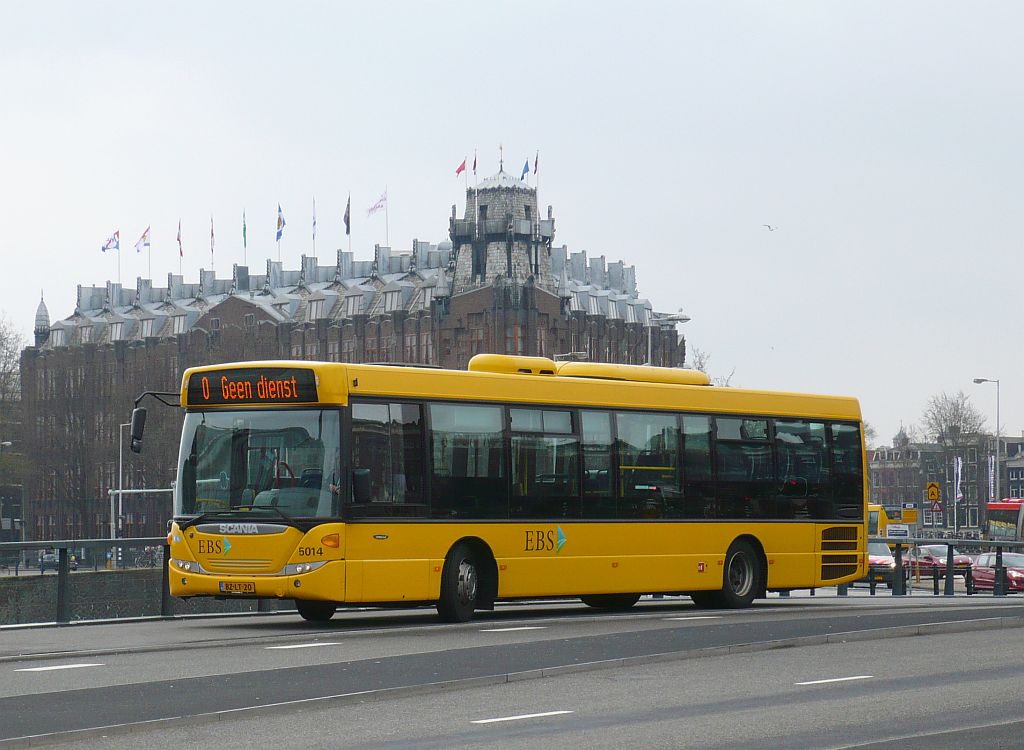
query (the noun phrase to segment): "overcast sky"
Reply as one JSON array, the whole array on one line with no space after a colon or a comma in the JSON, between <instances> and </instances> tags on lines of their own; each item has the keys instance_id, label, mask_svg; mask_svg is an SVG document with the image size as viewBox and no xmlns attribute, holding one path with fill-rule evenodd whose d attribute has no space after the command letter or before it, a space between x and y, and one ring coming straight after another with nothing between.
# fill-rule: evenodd
<instances>
[{"instance_id":1,"label":"overcast sky","mask_svg":"<svg viewBox=\"0 0 1024 750\"><path fill-rule=\"evenodd\" d=\"M995 427L996 388L972 383L972 377L1000 378L1002 430L1018 436L1024 428L1024 372L1020 355L1024 106L1024 5L1013 2L814 2L446 3L265 3L5 2L0 27L0 221L5 249L0 310L29 339L41 290L54 321L73 313L76 286L117 281L117 256L99 249L115 228L121 232L121 279L128 288L147 273L147 257L132 246L151 224L153 276L160 287L178 267L176 228L181 219L186 282L210 265L209 223L215 221L214 268L223 277L242 259L242 212L248 217L248 264L259 274L277 253L274 236L278 202L288 221L280 251L287 268L311 252L312 201L316 199L319 261L327 265L345 241L341 217L351 191L355 257L368 259L385 237L384 214L367 218L366 210L387 188L390 244L407 252L413 240L444 241L452 203L463 211L465 183L453 171L476 148L481 178L497 171L501 143L507 171L517 174L539 148L539 202L554 207L556 244L635 265L640 292L660 311L686 311L688 344L710 354L711 373L748 387L855 395L884 442L903 424L917 424L930 395L963 389Z\"/></svg>"}]
</instances>

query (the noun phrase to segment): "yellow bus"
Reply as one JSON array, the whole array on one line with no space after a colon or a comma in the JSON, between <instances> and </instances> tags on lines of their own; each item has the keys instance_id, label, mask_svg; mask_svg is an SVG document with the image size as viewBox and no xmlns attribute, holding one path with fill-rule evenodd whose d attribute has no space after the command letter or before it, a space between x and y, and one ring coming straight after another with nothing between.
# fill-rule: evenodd
<instances>
[{"instance_id":1,"label":"yellow bus","mask_svg":"<svg viewBox=\"0 0 1024 750\"><path fill-rule=\"evenodd\" d=\"M889 522L889 518L885 510L884 506L877 504L868 504L868 533L869 537L883 537L887 536L887 529Z\"/></svg>"},{"instance_id":2,"label":"yellow bus","mask_svg":"<svg viewBox=\"0 0 1024 750\"><path fill-rule=\"evenodd\" d=\"M744 607L768 592L825 586L856 580L866 575L865 462L859 404L852 399L716 387L697 371L484 354L473 357L467 372L402 366L287 361L236 363L188 369L183 376L179 402L186 409L168 540L171 595L292 599L305 620L327 621L341 604L435 605L442 620L460 622L500 600L572 596L596 608L628 609L644 594L686 594L700 607ZM140 450L145 409L133 413L132 448Z\"/></svg>"}]
</instances>

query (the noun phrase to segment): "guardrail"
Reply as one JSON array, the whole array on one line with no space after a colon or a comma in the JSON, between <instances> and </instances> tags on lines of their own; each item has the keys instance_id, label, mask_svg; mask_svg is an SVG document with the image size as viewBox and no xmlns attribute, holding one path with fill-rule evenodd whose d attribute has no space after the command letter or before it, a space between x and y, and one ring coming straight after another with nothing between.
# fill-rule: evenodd
<instances>
[{"instance_id":1,"label":"guardrail","mask_svg":"<svg viewBox=\"0 0 1024 750\"><path fill-rule=\"evenodd\" d=\"M994 549L996 556L995 576L993 586L993 596L1005 596L1007 591L1006 580L1006 568L1002 564L1002 550L1024 550L1024 542L959 539L940 539L919 537L874 537L872 540L885 542L894 548L894 557L896 565L893 584L893 597L906 595L905 585L907 581L907 575L904 571L902 555L904 547L908 549L915 546L947 546L946 564L944 572L944 596L954 596L954 547L964 550L976 549L980 552ZM968 594L974 594L970 568L964 574ZM935 592L938 595L939 568L934 568L933 573Z\"/></svg>"},{"instance_id":2,"label":"guardrail","mask_svg":"<svg viewBox=\"0 0 1024 750\"><path fill-rule=\"evenodd\" d=\"M57 591L54 622L65 625L71 621L71 611L69 593L69 583L71 568L71 556L73 551L88 550L110 551L110 556L102 555L116 568L130 568L125 550L141 548L158 548L162 550L159 566L162 570L160 616L172 616L172 599L169 593L168 567L165 563L169 558L169 547L165 536L123 539L56 540L23 542L0 542L0 560L12 552L18 553L15 565L15 575L19 574L24 553L28 551L56 551L58 556L57 567ZM157 558L153 558L153 566L157 565ZM45 572L41 567L40 572Z\"/></svg>"}]
</instances>

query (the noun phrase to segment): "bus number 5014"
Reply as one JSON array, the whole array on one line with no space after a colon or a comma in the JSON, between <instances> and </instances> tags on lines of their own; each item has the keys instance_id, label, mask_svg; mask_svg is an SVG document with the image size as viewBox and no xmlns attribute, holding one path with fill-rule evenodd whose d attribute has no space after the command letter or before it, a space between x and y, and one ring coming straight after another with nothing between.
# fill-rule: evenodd
<instances>
[{"instance_id":1,"label":"bus number 5014","mask_svg":"<svg viewBox=\"0 0 1024 750\"><path fill-rule=\"evenodd\" d=\"M323 547L318 547L309 546L307 547L298 547L298 554L300 557L319 556L323 556Z\"/></svg>"}]
</instances>

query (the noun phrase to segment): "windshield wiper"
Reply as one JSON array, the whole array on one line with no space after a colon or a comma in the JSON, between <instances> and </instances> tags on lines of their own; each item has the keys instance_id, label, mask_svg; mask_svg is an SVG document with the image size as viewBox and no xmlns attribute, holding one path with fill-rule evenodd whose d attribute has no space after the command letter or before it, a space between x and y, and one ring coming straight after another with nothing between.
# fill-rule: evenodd
<instances>
[{"instance_id":1,"label":"windshield wiper","mask_svg":"<svg viewBox=\"0 0 1024 750\"><path fill-rule=\"evenodd\" d=\"M212 511L202 513L183 522L179 522L179 528L183 530L202 522L216 519L225 516L230 516L234 513L238 512L238 509L230 509L226 510Z\"/></svg>"},{"instance_id":2,"label":"windshield wiper","mask_svg":"<svg viewBox=\"0 0 1024 750\"><path fill-rule=\"evenodd\" d=\"M277 506L261 504L248 506L252 510L258 509L263 510L270 510L275 512L280 515L282 519L291 524L295 524L295 519L284 513Z\"/></svg>"}]
</instances>

